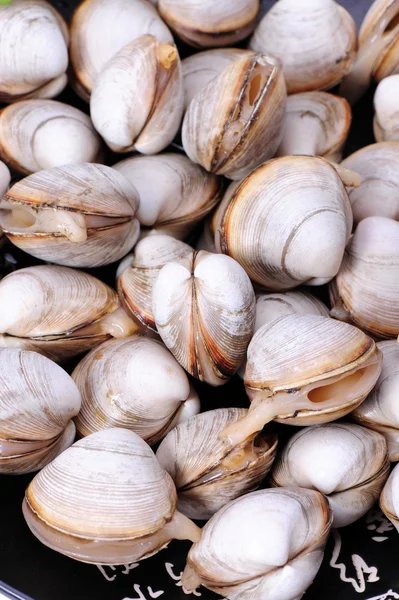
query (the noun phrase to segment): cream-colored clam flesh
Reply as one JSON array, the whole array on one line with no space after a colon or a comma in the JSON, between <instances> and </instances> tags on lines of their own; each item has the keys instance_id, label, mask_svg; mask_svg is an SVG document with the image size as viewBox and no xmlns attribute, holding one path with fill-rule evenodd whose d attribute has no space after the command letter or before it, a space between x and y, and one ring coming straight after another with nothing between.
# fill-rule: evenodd
<instances>
[{"instance_id":1,"label":"cream-colored clam flesh","mask_svg":"<svg viewBox=\"0 0 399 600\"><path fill-rule=\"evenodd\" d=\"M250 280L242 267L235 261L223 255L192 251L191 255L165 265L161 270L153 286L152 299L152 308L157 330L163 341L180 364L193 376L214 386L224 384L238 369L245 355L246 349L252 335L255 316L255 296Z\"/></svg>"},{"instance_id":2,"label":"cream-colored clam flesh","mask_svg":"<svg viewBox=\"0 0 399 600\"><path fill-rule=\"evenodd\" d=\"M143 35L149 34L153 35L161 42L169 43L173 42L173 37L154 7L144 0L85 0L78 7L73 16L70 29L71 41L70 51L71 65L74 77L73 84L79 94L88 102L95 79L102 71L107 63L126 45Z\"/></svg>"},{"instance_id":3,"label":"cream-colored clam flesh","mask_svg":"<svg viewBox=\"0 0 399 600\"><path fill-rule=\"evenodd\" d=\"M142 226L156 228L158 232L163 232L183 240L196 224L202 220L215 206L221 198L222 190L221 179L191 162L184 154L165 153L157 156L136 156L125 159L112 167L128 178L138 191L140 198L140 204L136 214Z\"/></svg>"},{"instance_id":4,"label":"cream-colored clam flesh","mask_svg":"<svg viewBox=\"0 0 399 600\"><path fill-rule=\"evenodd\" d=\"M344 99L322 91L312 91L290 95L287 100L287 111L283 138L276 156L301 155L319 155L335 162L340 162L342 150L347 138L351 122L351 110L348 102Z\"/></svg>"},{"instance_id":5,"label":"cream-colored clam flesh","mask_svg":"<svg viewBox=\"0 0 399 600\"><path fill-rule=\"evenodd\" d=\"M295 486L317 490L327 496L333 515L333 527L342 527L350 524L362 517L375 503L389 474L389 461L387 455L387 442L381 434L357 425L344 423L333 423L303 429L294 435L288 442L274 465L271 480L273 486L280 487Z\"/></svg>"},{"instance_id":6,"label":"cream-colored clam flesh","mask_svg":"<svg viewBox=\"0 0 399 600\"><path fill-rule=\"evenodd\" d=\"M355 224L364 219L371 216L381 216L399 220L399 141L388 141L367 146L349 156L341 163L342 167L354 170L361 175L361 183L359 187L348 190Z\"/></svg>"},{"instance_id":7,"label":"cream-colored clam flesh","mask_svg":"<svg viewBox=\"0 0 399 600\"><path fill-rule=\"evenodd\" d=\"M77 270L64 267L41 265L18 270L5 277L0 283L0 346L22 348L39 352L56 361L63 361L89 350L111 337L125 337L131 335L137 327L123 310L115 291L93 276Z\"/></svg>"},{"instance_id":8,"label":"cream-colored clam flesh","mask_svg":"<svg viewBox=\"0 0 399 600\"><path fill-rule=\"evenodd\" d=\"M82 562L106 564L128 564L154 554L173 539L185 539L198 540L200 530L188 519L176 511L176 492L171 478L160 466L149 446L136 434L125 429L115 428L95 433L77 442L39 473L32 481L26 491L23 507L24 516L31 531L42 543L59 552Z\"/></svg>"},{"instance_id":9,"label":"cream-colored clam flesh","mask_svg":"<svg viewBox=\"0 0 399 600\"><path fill-rule=\"evenodd\" d=\"M258 25L250 42L250 48L254 51L273 55L281 61L289 94L306 91L331 89L350 71L357 47L357 36L355 22L349 13L340 5L333 0L279 0L269 10Z\"/></svg>"},{"instance_id":10,"label":"cream-colored clam flesh","mask_svg":"<svg viewBox=\"0 0 399 600\"><path fill-rule=\"evenodd\" d=\"M140 227L135 215L139 202L137 190L125 177L111 168L101 165L85 163L84 164L55 167L32 174L13 185L0 202L0 224L10 241L26 252L40 259L68 266L81 267L96 267L106 265L122 258L133 246L138 239Z\"/></svg>"},{"instance_id":11,"label":"cream-colored clam flesh","mask_svg":"<svg viewBox=\"0 0 399 600\"><path fill-rule=\"evenodd\" d=\"M90 113L94 126L111 149L116 152L127 152L134 149L144 154L157 154L172 142L180 126L184 108L184 92L180 61L176 45L169 43L161 43L153 35L145 35L126 45L109 61L98 75L94 83L90 100Z\"/></svg>"},{"instance_id":12,"label":"cream-colored clam flesh","mask_svg":"<svg viewBox=\"0 0 399 600\"><path fill-rule=\"evenodd\" d=\"M360 222L346 249L342 264L336 278L330 285L330 293L332 308L331 315L336 318L349 321L371 334L380 338L393 338L398 336L399 332L399 222L383 217L368 217Z\"/></svg>"},{"instance_id":13,"label":"cream-colored clam flesh","mask_svg":"<svg viewBox=\"0 0 399 600\"><path fill-rule=\"evenodd\" d=\"M387 141L392 140L399 141L399 74L384 78L378 85L374 97L374 134L377 142Z\"/></svg>"},{"instance_id":14,"label":"cream-colored clam flesh","mask_svg":"<svg viewBox=\"0 0 399 600\"><path fill-rule=\"evenodd\" d=\"M111 340L102 344L87 354L74 370L72 376L82 395L82 408L75 421L78 434L83 437L100 430L112 427L121 427L132 430L152 445L164 437L171 427L191 414L196 414L200 409L199 398L190 385L187 375L170 353L160 342L137 335L123 340Z\"/></svg>"},{"instance_id":15,"label":"cream-colored clam flesh","mask_svg":"<svg viewBox=\"0 0 399 600\"><path fill-rule=\"evenodd\" d=\"M227 424L235 422L246 414L246 409L221 408L193 416L170 431L157 450L156 456L162 466L171 476L175 483L178 495L178 509L191 519L208 519L230 501L257 488L270 469L276 454L277 444L277 435L269 433L251 437L242 444L230 450L219 439L219 434Z\"/></svg>"},{"instance_id":16,"label":"cream-colored clam flesh","mask_svg":"<svg viewBox=\"0 0 399 600\"><path fill-rule=\"evenodd\" d=\"M34 352L29 352L17 349L6 349L2 348L0 354L0 473L10 473L19 474L38 470L74 442L75 428L71 419L80 411L81 397L78 388L67 373L60 367L48 359Z\"/></svg>"},{"instance_id":17,"label":"cream-colored clam flesh","mask_svg":"<svg viewBox=\"0 0 399 600\"><path fill-rule=\"evenodd\" d=\"M14 103L0 111L0 157L13 168L22 173L29 174L44 169L69 164L91 162L97 162L101 149L101 140L94 129L89 117L81 111L71 106L53 100L33 99Z\"/></svg>"},{"instance_id":18,"label":"cream-colored clam flesh","mask_svg":"<svg viewBox=\"0 0 399 600\"><path fill-rule=\"evenodd\" d=\"M355 420L358 423L383 434L387 440L389 456L391 461L399 461L399 407L398 403L399 393L399 348L396 340L380 342L376 345L383 354L382 372L374 388L363 403L355 409L351 415Z\"/></svg>"},{"instance_id":19,"label":"cream-colored clam flesh","mask_svg":"<svg viewBox=\"0 0 399 600\"><path fill-rule=\"evenodd\" d=\"M191 547L181 582L186 590L192 591L201 585L232 600L254 600L268 598L272 600L299 600L312 582L322 562L324 549L331 525L331 515L326 498L317 491L295 488L258 490L231 502L212 517L202 530L200 540Z\"/></svg>"},{"instance_id":20,"label":"cream-colored clam flesh","mask_svg":"<svg viewBox=\"0 0 399 600\"><path fill-rule=\"evenodd\" d=\"M249 411L245 418L226 428L221 437L233 445L245 439L251 434L261 430L265 424L274 419L280 422L299 426L323 423L335 420L348 414L362 402L374 386L381 372L382 356L373 340L354 326L321 316L296 314L281 317L260 328L253 337L248 348L244 382L251 404Z\"/></svg>"},{"instance_id":21,"label":"cream-colored clam flesh","mask_svg":"<svg viewBox=\"0 0 399 600\"><path fill-rule=\"evenodd\" d=\"M50 98L59 94L67 83L66 71L68 66L68 28L62 17L51 4L43 0L14 0L10 3L0 7L0 101L7 103L30 97L45 98Z\"/></svg>"},{"instance_id":22,"label":"cream-colored clam flesh","mask_svg":"<svg viewBox=\"0 0 399 600\"><path fill-rule=\"evenodd\" d=\"M253 55L253 51L239 48L218 48L196 53L182 60L182 68L185 97L185 108L187 108L194 96L202 90L211 81L218 76L233 62L246 56Z\"/></svg>"},{"instance_id":23,"label":"cream-colored clam flesh","mask_svg":"<svg viewBox=\"0 0 399 600\"><path fill-rule=\"evenodd\" d=\"M352 227L352 213L347 192L336 170L325 159L309 156L289 156L273 160L257 168L231 193L227 193L218 210L215 239L217 249L237 260L244 268L254 283L269 291L279 291L302 285L320 285L328 282L337 274Z\"/></svg>"},{"instance_id":24,"label":"cream-colored clam flesh","mask_svg":"<svg viewBox=\"0 0 399 600\"><path fill-rule=\"evenodd\" d=\"M182 131L182 142L186 153L192 161L201 165L208 171L236 180L242 179L258 165L274 155L282 139L286 101L286 88L280 65L274 58L255 53L235 61L198 93L191 102L184 117Z\"/></svg>"},{"instance_id":25,"label":"cream-colored clam flesh","mask_svg":"<svg viewBox=\"0 0 399 600\"><path fill-rule=\"evenodd\" d=\"M169 236L160 234L149 236L139 241L135 248L134 253L129 259L125 269L123 269L118 277L118 293L121 301L126 310L141 327L148 328L156 333L157 331L152 308L152 290L159 273L163 266L170 262L178 260L186 256L192 255L193 249L186 244Z\"/></svg>"},{"instance_id":26,"label":"cream-colored clam flesh","mask_svg":"<svg viewBox=\"0 0 399 600\"><path fill-rule=\"evenodd\" d=\"M199 2L195 0L158 0L158 9L161 16L174 32L184 41L193 46L203 48L227 46L235 43L247 37L254 29L260 5L259 0L237 0L230 2L223 0L203 0Z\"/></svg>"},{"instance_id":27,"label":"cream-colored clam flesh","mask_svg":"<svg viewBox=\"0 0 399 600\"><path fill-rule=\"evenodd\" d=\"M350 73L344 80L340 89L340 94L346 97L353 104L365 93L372 80L378 82L391 75L399 72L399 0L375 0L372 4L363 21L359 34L359 48Z\"/></svg>"},{"instance_id":28,"label":"cream-colored clam flesh","mask_svg":"<svg viewBox=\"0 0 399 600\"><path fill-rule=\"evenodd\" d=\"M384 487L380 497L380 506L386 517L390 520L399 533L399 465L396 465L392 471Z\"/></svg>"}]
</instances>

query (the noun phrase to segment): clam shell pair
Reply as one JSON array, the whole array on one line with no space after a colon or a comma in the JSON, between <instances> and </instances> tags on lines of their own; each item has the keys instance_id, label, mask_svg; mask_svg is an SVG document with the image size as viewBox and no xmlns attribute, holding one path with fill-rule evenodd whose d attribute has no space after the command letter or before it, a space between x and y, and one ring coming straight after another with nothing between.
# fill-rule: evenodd
<instances>
[{"instance_id":1,"label":"clam shell pair","mask_svg":"<svg viewBox=\"0 0 399 600\"><path fill-rule=\"evenodd\" d=\"M54 550L80 561L97 564L127 564L151 556L175 538L197 540L199 536L199 529L188 519L176 511L176 492L171 478L160 466L149 446L139 436L128 430L116 428L102 431L80 440L41 471L32 481L26 491L23 507L24 516L33 534L43 543Z\"/></svg>"},{"instance_id":2,"label":"clam shell pair","mask_svg":"<svg viewBox=\"0 0 399 600\"><path fill-rule=\"evenodd\" d=\"M79 391L72 379L63 369L48 359L34 352L2 348L0 355L0 474L20 474L39 470L51 461L73 443L75 436L75 428L72 418L80 411L81 399Z\"/></svg>"}]
</instances>

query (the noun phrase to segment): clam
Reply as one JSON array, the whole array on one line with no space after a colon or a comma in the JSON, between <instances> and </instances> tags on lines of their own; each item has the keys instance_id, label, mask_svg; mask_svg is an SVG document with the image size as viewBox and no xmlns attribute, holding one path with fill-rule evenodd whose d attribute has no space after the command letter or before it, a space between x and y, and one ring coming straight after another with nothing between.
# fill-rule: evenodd
<instances>
[{"instance_id":1,"label":"clam","mask_svg":"<svg viewBox=\"0 0 399 600\"><path fill-rule=\"evenodd\" d=\"M187 108L194 96L202 90L211 81L220 74L235 61L254 54L252 51L238 48L218 48L196 53L182 60L182 68L185 97L185 107Z\"/></svg>"},{"instance_id":2,"label":"clam","mask_svg":"<svg viewBox=\"0 0 399 600\"><path fill-rule=\"evenodd\" d=\"M399 73L383 79L378 85L374 97L374 107L375 111L374 122L374 134L377 142L393 140L399 141ZM398 65L399 63L399 54L398 56Z\"/></svg>"},{"instance_id":3,"label":"clam","mask_svg":"<svg viewBox=\"0 0 399 600\"><path fill-rule=\"evenodd\" d=\"M398 404L399 390L399 348L396 340L389 340L376 344L383 356L382 371L375 387L363 403L355 409L351 415L356 422L380 433L384 435L387 441L390 461L399 461L399 408Z\"/></svg>"},{"instance_id":4,"label":"clam","mask_svg":"<svg viewBox=\"0 0 399 600\"><path fill-rule=\"evenodd\" d=\"M47 169L31 175L13 185L0 202L0 224L10 241L25 252L43 260L74 267L96 267L108 264L120 259L133 247L138 238L140 227L135 215L139 202L138 193L132 184L122 175L111 168L101 165L85 163L80 165L69 165Z\"/></svg>"},{"instance_id":5,"label":"clam","mask_svg":"<svg viewBox=\"0 0 399 600\"><path fill-rule=\"evenodd\" d=\"M399 66L399 0L375 0L372 4L363 21L359 34L359 49L350 73L343 82L340 91L353 104L364 94L373 79L377 83L386 77L398 72Z\"/></svg>"},{"instance_id":6,"label":"clam","mask_svg":"<svg viewBox=\"0 0 399 600\"><path fill-rule=\"evenodd\" d=\"M330 285L330 292L332 308L331 315L336 318L352 322L365 331L379 338L390 338L397 337L399 333L399 222L383 217L368 217L360 222L346 249L342 264L336 278Z\"/></svg>"},{"instance_id":7,"label":"clam","mask_svg":"<svg viewBox=\"0 0 399 600\"><path fill-rule=\"evenodd\" d=\"M337 274L352 227L352 213L348 195L342 181L331 164L322 158L305 156L290 156L273 160L259 167L226 196L218 210L215 237L216 248L240 262L254 283L269 291L279 291L302 285L321 285L329 281Z\"/></svg>"},{"instance_id":8,"label":"clam","mask_svg":"<svg viewBox=\"0 0 399 600\"><path fill-rule=\"evenodd\" d=\"M121 307L117 294L103 282L88 274L69 268L54 266L41 265L17 270L3 278L0 283L0 346L22 348L28 350L34 350L56 361L63 361L89 350L112 336L121 337L131 335L137 328Z\"/></svg>"},{"instance_id":9,"label":"clam","mask_svg":"<svg viewBox=\"0 0 399 600\"><path fill-rule=\"evenodd\" d=\"M355 23L351 16L343 7L333 0L279 0L270 9L259 23L250 42L250 48L254 51L273 55L281 61L289 94L300 92L329 89L335 86L350 71L357 47L357 35Z\"/></svg>"},{"instance_id":10,"label":"clam","mask_svg":"<svg viewBox=\"0 0 399 600\"><path fill-rule=\"evenodd\" d=\"M239 180L249 173L258 165L274 155L282 139L286 101L286 89L283 75L279 63L273 58L259 54L252 54L244 57L232 63L217 77L209 82L192 100L184 117L182 131L182 141L186 153L192 161L201 165L209 172L224 175L230 179Z\"/></svg>"},{"instance_id":11,"label":"clam","mask_svg":"<svg viewBox=\"0 0 399 600\"><path fill-rule=\"evenodd\" d=\"M271 479L272 485L279 487L295 486L317 490L327 496L333 515L333 527L343 527L355 522L370 510L378 498L389 473L389 461L387 455L387 442L381 434L357 425L344 423L333 423L303 429L294 435L283 450L273 468Z\"/></svg>"},{"instance_id":12,"label":"clam","mask_svg":"<svg viewBox=\"0 0 399 600\"><path fill-rule=\"evenodd\" d=\"M121 301L128 313L140 327L157 332L154 315L152 309L152 292L154 284L160 271L167 263L181 259L187 256L192 256L193 249L185 243L168 236L159 234L149 236L139 241L135 248L134 254L126 257L117 273L118 279L118 293Z\"/></svg>"},{"instance_id":13,"label":"clam","mask_svg":"<svg viewBox=\"0 0 399 600\"><path fill-rule=\"evenodd\" d=\"M364 219L371 216L381 216L399 220L399 141L389 141L370 145L363 148L352 154L341 163L342 167L354 170L361 175L361 183L359 187L348 190L355 224Z\"/></svg>"},{"instance_id":14,"label":"clam","mask_svg":"<svg viewBox=\"0 0 399 600\"><path fill-rule=\"evenodd\" d=\"M174 41L168 28L160 18L155 8L145 0L84 0L78 7L73 16L70 29L71 40L70 53L71 65L73 73L73 84L78 94L88 101L96 77L101 73L108 61L116 55L126 45L143 35L148 34L154 35L161 42L169 43Z\"/></svg>"},{"instance_id":15,"label":"clam","mask_svg":"<svg viewBox=\"0 0 399 600\"><path fill-rule=\"evenodd\" d=\"M322 156L334 162L340 162L342 150L347 138L351 122L351 108L345 99L326 92L318 91L312 91L290 95L287 100L287 112L283 139L277 153L278 156L297 155L317 155Z\"/></svg>"},{"instance_id":16,"label":"clam","mask_svg":"<svg viewBox=\"0 0 399 600\"><path fill-rule=\"evenodd\" d=\"M14 348L2 348L0 354L0 473L19 474L31 472L40 469L73 443L75 436L75 427L71 419L78 413L81 403L80 393L70 376L60 367L48 359L35 352L24 351Z\"/></svg>"},{"instance_id":17,"label":"clam","mask_svg":"<svg viewBox=\"0 0 399 600\"><path fill-rule=\"evenodd\" d=\"M153 35L145 35L124 46L104 67L95 80L92 90L90 102L90 112L94 126L111 149L116 152L128 152L134 149L144 154L154 154L161 151L172 142L180 126L184 108L184 93L180 61L175 44L159 42Z\"/></svg>"},{"instance_id":18,"label":"clam","mask_svg":"<svg viewBox=\"0 0 399 600\"><path fill-rule=\"evenodd\" d=\"M199 2L195 0L158 0L158 9L161 16L174 32L185 42L195 47L214 47L227 46L245 38L253 31L259 11L260 0L236 0L232 3L228 0L203 0Z\"/></svg>"},{"instance_id":19,"label":"clam","mask_svg":"<svg viewBox=\"0 0 399 600\"><path fill-rule=\"evenodd\" d=\"M11 179L11 175L9 169L6 164L4 164L1 160L0 163L0 197L3 197L6 192L7 192Z\"/></svg>"},{"instance_id":20,"label":"clam","mask_svg":"<svg viewBox=\"0 0 399 600\"><path fill-rule=\"evenodd\" d=\"M392 523L399 532L399 465L396 465L392 471L384 487L380 497L380 506L385 515Z\"/></svg>"},{"instance_id":21,"label":"clam","mask_svg":"<svg viewBox=\"0 0 399 600\"><path fill-rule=\"evenodd\" d=\"M178 494L178 509L191 519L208 519L228 502L257 488L269 470L275 457L277 448L277 438L276 434L266 433L252 436L235 448L227 450L225 445L219 439L219 434L227 424L234 422L246 415L247 410L235 408L221 408L193 416L170 431L157 450L156 456L162 466L171 476L176 486Z\"/></svg>"},{"instance_id":22,"label":"clam","mask_svg":"<svg viewBox=\"0 0 399 600\"><path fill-rule=\"evenodd\" d=\"M191 375L214 386L224 384L238 369L245 355L246 349L252 335L255 316L255 295L250 281L244 269L235 261L229 257L203 251L193 252L180 259L168 263L161 269L153 287L152 296L152 308L158 333L177 360Z\"/></svg>"},{"instance_id":23,"label":"clam","mask_svg":"<svg viewBox=\"0 0 399 600\"><path fill-rule=\"evenodd\" d=\"M56 101L43 99L32 99L14 103L0 111L0 157L9 165L20 173L29 174L44 169L74 163L96 162L100 158L101 144L100 138L93 128L90 118L81 111L71 106Z\"/></svg>"},{"instance_id":24,"label":"clam","mask_svg":"<svg viewBox=\"0 0 399 600\"><path fill-rule=\"evenodd\" d=\"M27 523L33 534L45 545L59 552L82 562L98 564L128 564L155 554L173 539L185 539L198 540L200 529L176 510L177 494L171 478L160 466L149 446L138 436L129 430L114 428L95 433L77 442L35 476L26 491L23 503L23 512Z\"/></svg>"},{"instance_id":25,"label":"clam","mask_svg":"<svg viewBox=\"0 0 399 600\"><path fill-rule=\"evenodd\" d=\"M82 408L75 421L78 434L83 437L100 430L112 427L121 427L132 430L151 445L162 439L172 427L200 411L199 398L190 385L187 375L170 353L160 342L137 335L125 339L107 341L94 349L82 359L73 372L72 376L82 395Z\"/></svg>"},{"instance_id":26,"label":"clam","mask_svg":"<svg viewBox=\"0 0 399 600\"><path fill-rule=\"evenodd\" d=\"M185 155L173 153L167 153L155 156L136 156L128 158L116 164L114 168L128 178L139 192L140 204L136 215L142 226L154 228L158 231L180 238L186 237L194 227L198 223L212 210L221 198L222 190L222 184L219 178L191 162Z\"/></svg>"},{"instance_id":27,"label":"clam","mask_svg":"<svg viewBox=\"0 0 399 600\"><path fill-rule=\"evenodd\" d=\"M331 526L331 515L326 498L317 491L295 488L256 491L233 501L216 513L202 529L200 540L191 546L182 579L185 590L192 591L201 585L231 600L299 600L316 575L323 559L324 548Z\"/></svg>"},{"instance_id":28,"label":"clam","mask_svg":"<svg viewBox=\"0 0 399 600\"><path fill-rule=\"evenodd\" d=\"M251 404L248 414L241 420L226 427L220 436L231 445L239 443L250 435L262 429L264 425L273 419L286 424L303 426L329 422L347 415L363 401L374 386L381 372L382 355L371 338L354 326L321 316L295 314L281 317L260 328L252 339L247 351L247 363L244 382Z\"/></svg>"},{"instance_id":29,"label":"clam","mask_svg":"<svg viewBox=\"0 0 399 600\"><path fill-rule=\"evenodd\" d=\"M1 74L0 91L0 102L7 103L31 97L40 98L50 98L60 94L67 82L66 72L68 65L68 45L69 39L67 26L62 17L52 5L43 0L14 0L6 5L0 6L0 70Z\"/></svg>"}]
</instances>

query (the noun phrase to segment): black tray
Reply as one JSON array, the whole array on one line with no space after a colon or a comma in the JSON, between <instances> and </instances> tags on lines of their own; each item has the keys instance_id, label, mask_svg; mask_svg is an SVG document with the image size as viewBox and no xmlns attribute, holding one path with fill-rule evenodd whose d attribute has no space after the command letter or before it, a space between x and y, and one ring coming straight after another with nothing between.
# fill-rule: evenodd
<instances>
[{"instance_id":1,"label":"black tray","mask_svg":"<svg viewBox=\"0 0 399 600\"><path fill-rule=\"evenodd\" d=\"M52 551L40 544L28 529L22 516L21 507L24 491L32 476L4 477L0 477L0 598L44 600L149 600L156 598L163 600L182 600L187 597L180 584L180 576L190 544L185 542L174 542L156 556L136 564L114 567L91 566L76 562ZM397 567L399 544L396 531L377 508L354 525L333 532L327 545L323 564L315 581L306 594L306 600L384 600L399 599L399 571ZM357 106L346 154L374 141L372 131L372 107L373 89ZM199 392L205 409L215 407L216 396L218 405L248 406L242 384L236 379L217 391L199 384ZM360 24L372 0L340 0ZM35 262L25 255L8 246L6 265L0 263L0 267L12 268L15 260L22 266ZM53 0L52 4L69 20L77 1ZM75 96L70 89L59 98L87 111L87 106ZM211 600L219 597L201 587L194 595L205 600ZM294 428L279 426L279 432L281 439L294 432ZM113 268L100 271L99 276L112 281L114 272ZM273 4L273 0L262 0L263 12ZM188 48L181 48L183 56Z\"/></svg>"}]
</instances>

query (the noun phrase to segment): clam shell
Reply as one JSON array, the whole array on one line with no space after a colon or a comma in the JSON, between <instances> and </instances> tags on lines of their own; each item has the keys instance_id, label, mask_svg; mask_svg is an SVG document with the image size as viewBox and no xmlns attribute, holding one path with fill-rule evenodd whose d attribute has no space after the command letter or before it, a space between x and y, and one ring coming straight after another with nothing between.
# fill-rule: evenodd
<instances>
[{"instance_id":1,"label":"clam shell","mask_svg":"<svg viewBox=\"0 0 399 600\"><path fill-rule=\"evenodd\" d=\"M395 141L399 141L399 108L397 103L397 99L399 95L399 74L384 78L378 85L374 97L374 106L375 110L374 123L374 134L377 142L387 141L391 140Z\"/></svg>"},{"instance_id":2,"label":"clam shell","mask_svg":"<svg viewBox=\"0 0 399 600\"><path fill-rule=\"evenodd\" d=\"M219 434L228 423L235 422L247 413L246 409L222 408L196 415L171 430L158 448L156 455L161 465L171 476L176 486L178 494L178 508L184 514L193 519L208 519L228 502L257 488L269 470L276 455L277 443L277 436L273 434L264 434L248 440L243 445L230 450L219 438Z\"/></svg>"},{"instance_id":3,"label":"clam shell","mask_svg":"<svg viewBox=\"0 0 399 600\"><path fill-rule=\"evenodd\" d=\"M399 465L396 465L389 477L380 496L380 507L386 516L393 524L399 533Z\"/></svg>"}]
</instances>

